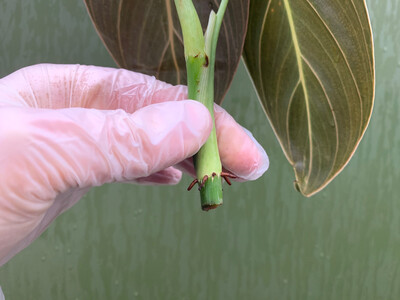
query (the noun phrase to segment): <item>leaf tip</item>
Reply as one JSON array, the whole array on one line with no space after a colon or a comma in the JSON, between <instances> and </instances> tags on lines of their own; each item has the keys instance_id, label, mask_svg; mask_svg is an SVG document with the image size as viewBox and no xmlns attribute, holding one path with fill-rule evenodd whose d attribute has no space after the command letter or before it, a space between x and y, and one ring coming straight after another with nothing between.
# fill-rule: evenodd
<instances>
[{"instance_id":1,"label":"leaf tip","mask_svg":"<svg viewBox=\"0 0 400 300\"><path fill-rule=\"evenodd\" d=\"M295 190L301 194L303 196L308 198L315 194L315 193L319 191L310 191L306 192L307 186L303 186L303 188L300 183L296 180L293 183Z\"/></svg>"}]
</instances>

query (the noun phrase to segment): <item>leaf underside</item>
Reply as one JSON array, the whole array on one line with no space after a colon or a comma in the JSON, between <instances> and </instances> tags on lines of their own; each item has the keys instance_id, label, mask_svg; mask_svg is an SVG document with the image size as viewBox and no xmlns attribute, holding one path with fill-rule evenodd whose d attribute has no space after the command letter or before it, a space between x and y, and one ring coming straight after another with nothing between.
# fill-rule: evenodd
<instances>
[{"instance_id":1,"label":"leaf underside","mask_svg":"<svg viewBox=\"0 0 400 300\"><path fill-rule=\"evenodd\" d=\"M352 156L360 141L369 122L373 106L374 92L374 65L372 35L365 0L251 0L248 30L244 48L245 62L256 88L263 107L287 158L294 168L296 180L295 185L303 195L310 196L324 188L343 168Z\"/></svg>"},{"instance_id":2,"label":"leaf underside","mask_svg":"<svg viewBox=\"0 0 400 300\"><path fill-rule=\"evenodd\" d=\"M173 0L85 0L88 11L101 38L117 64L123 68L155 76L159 79L174 84L186 84L186 67L180 26ZM250 0L230 0L221 29L217 52L215 80L215 102L220 103L229 87L237 68L243 48L247 25L249 4ZM213 0L207 1L194 1L204 30L206 27L211 9L217 11L220 1Z\"/></svg>"}]
</instances>

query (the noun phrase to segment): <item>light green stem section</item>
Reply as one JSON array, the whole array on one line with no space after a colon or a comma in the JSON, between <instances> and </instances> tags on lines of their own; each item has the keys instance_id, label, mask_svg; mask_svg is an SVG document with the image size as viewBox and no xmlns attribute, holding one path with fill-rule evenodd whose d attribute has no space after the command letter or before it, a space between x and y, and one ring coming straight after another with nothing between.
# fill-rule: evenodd
<instances>
[{"instance_id":1,"label":"light green stem section","mask_svg":"<svg viewBox=\"0 0 400 300\"><path fill-rule=\"evenodd\" d=\"M213 129L207 141L195 156L195 162L197 177L202 178L206 175L211 177L213 172L220 175L222 168L219 155L215 126L214 113L213 104L214 106L214 68L211 67L212 63L215 59L212 55L211 51L212 41L212 35L215 25L215 13L211 12L207 29L205 36L205 51L207 59L206 63L208 66L202 68L201 70L197 93L197 100L204 104L208 108L213 120Z\"/></svg>"},{"instance_id":2,"label":"light green stem section","mask_svg":"<svg viewBox=\"0 0 400 300\"><path fill-rule=\"evenodd\" d=\"M178 12L183 34L188 83L188 95L190 99L198 100L208 108L213 120L213 128L211 134L206 142L195 156L194 161L198 181L200 186L201 204L203 210L208 210L216 207L222 204L222 179L221 175L222 169L219 154L215 126L213 104L214 106L214 72L216 49L219 32L228 1L224 0L221 3L217 15L212 11L210 15L207 29L204 38L203 35L201 25L196 11L191 0L175 0L175 4Z\"/></svg>"},{"instance_id":3,"label":"light green stem section","mask_svg":"<svg viewBox=\"0 0 400 300\"><path fill-rule=\"evenodd\" d=\"M191 0L175 0L175 4L180 22L184 40L184 46L185 58L194 57L204 51L204 43L203 32L199 18L195 8Z\"/></svg>"}]
</instances>

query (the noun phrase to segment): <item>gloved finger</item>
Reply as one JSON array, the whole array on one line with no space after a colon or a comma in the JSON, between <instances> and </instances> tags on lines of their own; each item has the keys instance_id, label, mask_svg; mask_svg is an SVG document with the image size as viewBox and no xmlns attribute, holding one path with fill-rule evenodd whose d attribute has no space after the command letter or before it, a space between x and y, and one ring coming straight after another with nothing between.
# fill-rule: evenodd
<instances>
[{"instance_id":1,"label":"gloved finger","mask_svg":"<svg viewBox=\"0 0 400 300\"><path fill-rule=\"evenodd\" d=\"M182 100L187 98L187 88L183 86L173 86L164 82L156 80L154 77L122 69L77 65L40 64L20 69L0 80L0 97L4 105L3 98L7 105L19 105L40 108L61 108L80 107L112 110L119 108L131 113L147 105L169 101Z\"/></svg>"},{"instance_id":2,"label":"gloved finger","mask_svg":"<svg viewBox=\"0 0 400 300\"><path fill-rule=\"evenodd\" d=\"M138 178L133 181L137 183L144 185L175 185L179 183L182 177L182 172L179 170L173 167L169 167L165 169L150 175L150 176Z\"/></svg>"},{"instance_id":3,"label":"gloved finger","mask_svg":"<svg viewBox=\"0 0 400 300\"><path fill-rule=\"evenodd\" d=\"M269 166L269 160L265 151L249 131L240 125L221 107L215 104L214 107L215 121L217 136L220 158L224 169L238 176L238 180L255 180L265 173ZM178 164L177 168L195 177L195 170L193 164L192 157Z\"/></svg>"},{"instance_id":4,"label":"gloved finger","mask_svg":"<svg viewBox=\"0 0 400 300\"><path fill-rule=\"evenodd\" d=\"M194 167L193 158L194 157L189 157L191 158L186 159L183 161L174 166L176 168L194 178L196 178L196 172Z\"/></svg>"},{"instance_id":5,"label":"gloved finger","mask_svg":"<svg viewBox=\"0 0 400 300\"><path fill-rule=\"evenodd\" d=\"M93 110L79 108L54 110L9 108L0 111L0 122L14 125L1 127L10 131L0 135L0 159L2 169L7 169L7 174L0 172L0 194L8 189L18 191L19 199L39 198L42 204L34 206L42 213L50 205L45 200L51 201L57 194L70 188L95 186L114 181L124 182L146 177L165 169L195 154L208 137L212 126L211 118L207 109L200 103L191 100L150 105L132 114L128 114L122 110L111 111ZM22 181L25 189L17 187Z\"/></svg>"},{"instance_id":6,"label":"gloved finger","mask_svg":"<svg viewBox=\"0 0 400 300\"><path fill-rule=\"evenodd\" d=\"M264 148L260 145L249 131L238 124L221 106L214 105L216 129L219 149L222 165L228 170L243 179L248 180L255 180L265 173L269 166L269 160Z\"/></svg>"}]
</instances>

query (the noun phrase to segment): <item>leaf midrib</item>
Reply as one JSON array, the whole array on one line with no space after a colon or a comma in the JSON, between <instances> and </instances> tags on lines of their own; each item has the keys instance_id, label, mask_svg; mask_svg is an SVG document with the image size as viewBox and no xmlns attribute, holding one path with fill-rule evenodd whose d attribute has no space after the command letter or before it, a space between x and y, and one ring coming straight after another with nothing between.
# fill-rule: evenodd
<instances>
[{"instance_id":1,"label":"leaf midrib","mask_svg":"<svg viewBox=\"0 0 400 300\"><path fill-rule=\"evenodd\" d=\"M310 155L309 162L309 168L308 173L305 180L307 185L308 180L310 177L310 173L312 169L312 161L313 163L312 155L313 151L312 136L312 132L310 112L310 108L309 97L306 84L302 60L302 55L299 44L295 27L291 8L288 0L283 0L288 19L290 31L292 36L295 53L299 71L299 79L303 88L306 107L307 118L307 122L309 141L309 145L310 149L309 154Z\"/></svg>"}]
</instances>

